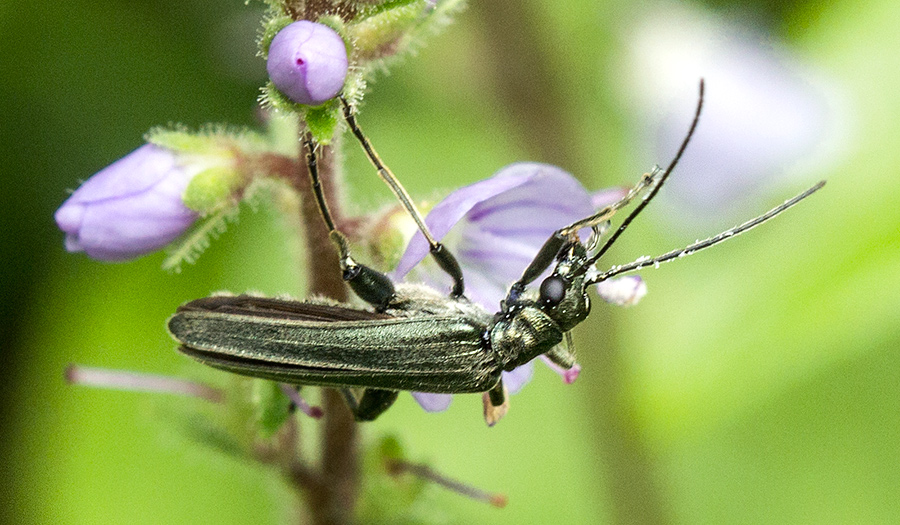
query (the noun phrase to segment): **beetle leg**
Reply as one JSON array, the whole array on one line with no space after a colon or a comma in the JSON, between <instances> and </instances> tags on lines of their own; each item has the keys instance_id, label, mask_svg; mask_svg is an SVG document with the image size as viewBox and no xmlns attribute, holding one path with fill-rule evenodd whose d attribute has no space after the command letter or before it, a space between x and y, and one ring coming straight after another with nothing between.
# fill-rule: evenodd
<instances>
[{"instance_id":1,"label":"beetle leg","mask_svg":"<svg viewBox=\"0 0 900 525\"><path fill-rule=\"evenodd\" d=\"M352 106L341 94L340 99L343 105L343 111L345 119L352 132L361 144L367 156L382 179L389 187L416 223L419 229L429 244L431 254L442 270L452 278L454 283L451 292L451 297L461 297L464 292L464 282L461 269L454 255L441 243L434 238L420 213L405 189L396 177L382 161L370 142L357 124Z\"/></svg>"},{"instance_id":2,"label":"beetle leg","mask_svg":"<svg viewBox=\"0 0 900 525\"><path fill-rule=\"evenodd\" d=\"M344 234L337 229L331 215L321 187L317 166L316 145L309 132L304 138L309 173L314 194L322 217L329 231L329 236L339 252L339 260L342 272L342 277L358 297L371 304L379 311L385 310L395 294L394 285L388 276L365 265L357 263L350 254L349 242Z\"/></svg>"},{"instance_id":3,"label":"beetle leg","mask_svg":"<svg viewBox=\"0 0 900 525\"><path fill-rule=\"evenodd\" d=\"M502 379L490 390L483 393L484 417L488 426L493 426L508 412L509 406L508 394Z\"/></svg>"},{"instance_id":4,"label":"beetle leg","mask_svg":"<svg viewBox=\"0 0 900 525\"><path fill-rule=\"evenodd\" d=\"M367 388L363 390L362 394L358 399L351 389L347 388L340 389L356 421L372 421L389 408L396 401L399 391L371 388Z\"/></svg>"},{"instance_id":5,"label":"beetle leg","mask_svg":"<svg viewBox=\"0 0 900 525\"><path fill-rule=\"evenodd\" d=\"M544 354L551 362L565 370L569 370L576 365L576 358L573 347L571 347L569 332L566 332L567 337L565 346L561 345L556 345Z\"/></svg>"}]
</instances>

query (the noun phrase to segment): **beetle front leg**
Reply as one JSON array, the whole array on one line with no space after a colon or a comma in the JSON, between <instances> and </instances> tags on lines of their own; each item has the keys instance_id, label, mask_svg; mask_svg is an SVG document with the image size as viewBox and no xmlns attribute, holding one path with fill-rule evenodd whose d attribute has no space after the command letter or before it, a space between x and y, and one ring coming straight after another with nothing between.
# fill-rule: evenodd
<instances>
[{"instance_id":1,"label":"beetle front leg","mask_svg":"<svg viewBox=\"0 0 900 525\"><path fill-rule=\"evenodd\" d=\"M356 421L373 421L391 406L397 399L399 391L370 388L366 388L358 398L352 390L348 388L339 389L344 397L348 406L353 414Z\"/></svg>"},{"instance_id":2,"label":"beetle front leg","mask_svg":"<svg viewBox=\"0 0 900 525\"><path fill-rule=\"evenodd\" d=\"M484 417L486 422L489 427L493 426L507 413L509 408L508 393L501 379L491 390L483 393Z\"/></svg>"},{"instance_id":3,"label":"beetle front leg","mask_svg":"<svg viewBox=\"0 0 900 525\"><path fill-rule=\"evenodd\" d=\"M576 364L576 357L571 332L565 332L564 344L556 345L544 354L551 362L565 370L571 370Z\"/></svg>"}]
</instances>

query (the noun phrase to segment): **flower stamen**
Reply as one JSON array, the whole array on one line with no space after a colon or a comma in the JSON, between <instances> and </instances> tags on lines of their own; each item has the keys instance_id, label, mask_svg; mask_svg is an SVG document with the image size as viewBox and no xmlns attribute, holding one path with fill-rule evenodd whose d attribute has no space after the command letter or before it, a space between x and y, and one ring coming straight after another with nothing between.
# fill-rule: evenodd
<instances>
[{"instance_id":1,"label":"flower stamen","mask_svg":"<svg viewBox=\"0 0 900 525\"><path fill-rule=\"evenodd\" d=\"M314 419L319 419L325 414L321 407L309 405L294 386L284 383L279 383L280 388L285 395L290 398L295 407L308 416Z\"/></svg>"}]
</instances>

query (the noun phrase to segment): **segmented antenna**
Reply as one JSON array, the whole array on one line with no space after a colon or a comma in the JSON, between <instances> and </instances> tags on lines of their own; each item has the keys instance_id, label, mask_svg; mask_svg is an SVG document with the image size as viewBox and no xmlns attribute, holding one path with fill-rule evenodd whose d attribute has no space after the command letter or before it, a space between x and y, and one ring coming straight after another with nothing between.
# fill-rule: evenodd
<instances>
[{"instance_id":1,"label":"segmented antenna","mask_svg":"<svg viewBox=\"0 0 900 525\"><path fill-rule=\"evenodd\" d=\"M657 194L680 160L690 141L698 124L704 101L704 93L705 89L704 80L701 78L699 86L699 98L696 110L689 130L675 156L658 180L651 188L649 192L626 218L611 237L605 243L598 252L588 259L575 274L579 275L586 272L597 261L603 256L630 224L643 210Z\"/></svg>"},{"instance_id":2,"label":"segmented antenna","mask_svg":"<svg viewBox=\"0 0 900 525\"><path fill-rule=\"evenodd\" d=\"M625 265L615 266L604 272L587 280L585 285L597 284L618 275L629 272L636 271L649 266L656 266L662 263L687 256L725 241L749 230L771 219L790 208L820 189L825 185L826 181L823 180L805 191L764 214L714 236L680 249L674 250L653 258L643 257Z\"/></svg>"}]
</instances>

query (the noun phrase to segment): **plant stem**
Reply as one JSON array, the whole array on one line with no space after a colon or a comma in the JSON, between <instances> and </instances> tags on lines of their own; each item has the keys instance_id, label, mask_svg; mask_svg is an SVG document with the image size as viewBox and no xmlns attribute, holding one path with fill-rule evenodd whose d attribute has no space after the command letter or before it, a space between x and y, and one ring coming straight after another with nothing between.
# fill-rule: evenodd
<instances>
[{"instance_id":1,"label":"plant stem","mask_svg":"<svg viewBox=\"0 0 900 525\"><path fill-rule=\"evenodd\" d=\"M317 525L344 525L352 522L359 484L358 430L354 418L344 403L342 395L334 389L324 389L322 401L324 416L322 428L320 462L317 471L311 472L296 458L288 470L288 477L307 501L312 522ZM337 254L332 244L312 191L311 181L306 167L305 152L300 145L301 174L294 178L295 186L301 194L300 216L305 229L308 284L308 294L328 297L337 301L347 301L347 290L342 278ZM333 217L339 223L341 216L339 202L336 195L338 172L335 153L332 146L323 146L318 149L318 167L324 193Z\"/></svg>"}]
</instances>

